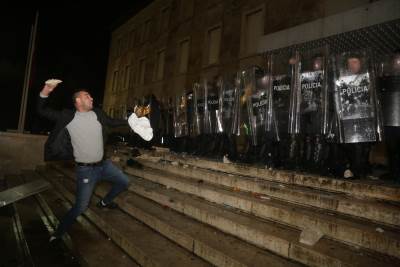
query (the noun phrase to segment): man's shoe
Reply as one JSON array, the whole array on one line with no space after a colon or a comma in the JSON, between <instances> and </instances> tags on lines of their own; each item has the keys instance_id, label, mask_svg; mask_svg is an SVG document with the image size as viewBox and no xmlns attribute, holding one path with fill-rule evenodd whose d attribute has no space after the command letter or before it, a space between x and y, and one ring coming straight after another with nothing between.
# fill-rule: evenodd
<instances>
[{"instance_id":1,"label":"man's shoe","mask_svg":"<svg viewBox=\"0 0 400 267\"><path fill-rule=\"evenodd\" d=\"M61 247L63 242L61 237L53 235L51 235L48 242L49 242L50 246L54 248Z\"/></svg>"},{"instance_id":2,"label":"man's shoe","mask_svg":"<svg viewBox=\"0 0 400 267\"><path fill-rule=\"evenodd\" d=\"M102 209L103 208L114 209L118 208L118 204L114 203L116 202L111 202L106 204L103 200L102 200L98 202L96 206L97 206L97 207Z\"/></svg>"}]
</instances>

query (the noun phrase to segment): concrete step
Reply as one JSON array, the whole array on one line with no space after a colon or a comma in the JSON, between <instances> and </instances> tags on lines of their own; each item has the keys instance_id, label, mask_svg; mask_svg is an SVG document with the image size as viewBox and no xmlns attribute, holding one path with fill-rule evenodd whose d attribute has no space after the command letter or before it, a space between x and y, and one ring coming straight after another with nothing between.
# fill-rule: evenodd
<instances>
[{"instance_id":1,"label":"concrete step","mask_svg":"<svg viewBox=\"0 0 400 267\"><path fill-rule=\"evenodd\" d=\"M118 198L116 200L122 210L138 219L153 229L186 249L192 253L202 258L216 266L286 266L301 266L301 264L285 259L267 251L251 245L241 240L221 232L214 228L203 224L188 217L129 191ZM101 183L97 188L96 193L99 196L105 196L111 187ZM71 178L69 188L71 189L74 185L74 181Z\"/></svg>"},{"instance_id":2,"label":"concrete step","mask_svg":"<svg viewBox=\"0 0 400 267\"><path fill-rule=\"evenodd\" d=\"M232 188L218 186L201 180L197 180L155 169L140 169L127 168L126 171L131 175L140 177L165 186L171 188L203 198L211 202L223 205L227 205L262 218L268 219L291 226L303 231L302 235L317 234L321 237L324 236L344 242L363 247L400 258L400 231L364 220L327 212L319 209L303 207L272 198L260 198L261 196L238 191L233 191ZM308 239L305 239L300 242L312 245ZM319 240L310 240L314 242Z\"/></svg>"},{"instance_id":3,"label":"concrete step","mask_svg":"<svg viewBox=\"0 0 400 267\"><path fill-rule=\"evenodd\" d=\"M75 250L80 252L80 262L84 261L83 266L102 266L125 267L138 267L139 265L128 255L122 250L94 225L83 216L77 217L77 223L73 224L69 232L69 236L73 245ZM47 190L35 196L39 201L48 219L51 230L54 232L55 228L59 221L67 212L71 208L71 203L69 202L54 190ZM33 171L25 171L23 174L25 180L37 179L42 177Z\"/></svg>"},{"instance_id":4,"label":"concrete step","mask_svg":"<svg viewBox=\"0 0 400 267\"><path fill-rule=\"evenodd\" d=\"M136 158L137 161L148 167L168 172L172 174L179 175L235 189L235 190L246 191L265 195L285 201L301 205L314 207L335 212L367 219L377 223L400 229L400 203L391 202L367 198L365 199L355 198L342 193L323 191L296 185L284 184L257 178L224 173L216 171L200 168L185 164L185 165L173 163L169 161L158 160L158 158L152 159L146 159ZM132 169L127 166L126 171L130 172Z\"/></svg>"},{"instance_id":5,"label":"concrete step","mask_svg":"<svg viewBox=\"0 0 400 267\"><path fill-rule=\"evenodd\" d=\"M133 216L155 230L194 254L202 258L216 266L282 266L301 266L294 262L283 258L233 237L172 210L159 205L132 192L128 192L115 200L124 211ZM104 196L108 191L109 187L105 184L101 184L97 186L96 193L99 196ZM70 176L70 188L73 187L74 179Z\"/></svg>"},{"instance_id":6,"label":"concrete step","mask_svg":"<svg viewBox=\"0 0 400 267\"><path fill-rule=\"evenodd\" d=\"M280 170L270 170L263 168L258 168L252 165L232 163L234 164L227 164L207 159L190 156L185 156L167 152L154 152L142 150L143 155L162 157L165 160L174 161L206 169L214 170L233 174L253 177L288 184L304 186L328 191L345 193L354 196L363 198L367 197L400 202L400 186L383 184L379 181L365 180L350 180L338 179L311 174ZM120 153L126 157L127 155L126 148L122 148Z\"/></svg>"},{"instance_id":7,"label":"concrete step","mask_svg":"<svg viewBox=\"0 0 400 267\"><path fill-rule=\"evenodd\" d=\"M394 266L400 263L396 258L354 247L338 242L329 239L323 238L317 242L315 246L310 246L299 243L300 232L296 229L282 225L272 221L262 220L256 217L233 210L232 208L222 207L180 192L169 189L169 190L162 186L140 178L134 178L130 190L142 196L186 215L250 243L273 252L286 258L288 258L310 266L370 266L374 264L379 264L382 266ZM69 175L73 178L73 174L64 172L64 174Z\"/></svg>"},{"instance_id":8,"label":"concrete step","mask_svg":"<svg viewBox=\"0 0 400 267\"><path fill-rule=\"evenodd\" d=\"M260 220L255 217L205 202L201 200L151 184L147 181L141 181L139 180L135 181L130 189L136 193L153 200L159 203L170 207L184 214L255 245L271 251L285 257L310 266L371 266L371 261L382 266L393 266L393 264L400 264L399 260L375 253L370 253L365 250L356 248L324 238L320 239L314 246L310 246L299 243L300 235L300 231L271 221Z\"/></svg>"},{"instance_id":9,"label":"concrete step","mask_svg":"<svg viewBox=\"0 0 400 267\"><path fill-rule=\"evenodd\" d=\"M138 263L142 266L209 266L211 265L183 249L167 239L163 237L119 209L113 210L100 210L94 207L98 200L96 196L92 197L91 207L84 214L89 220L99 228ZM63 179L63 175L55 173L45 168L45 170L38 170L39 174L46 178L53 184L54 188L66 198L70 202L74 202L74 194L67 190L64 185L67 181Z\"/></svg>"}]
</instances>

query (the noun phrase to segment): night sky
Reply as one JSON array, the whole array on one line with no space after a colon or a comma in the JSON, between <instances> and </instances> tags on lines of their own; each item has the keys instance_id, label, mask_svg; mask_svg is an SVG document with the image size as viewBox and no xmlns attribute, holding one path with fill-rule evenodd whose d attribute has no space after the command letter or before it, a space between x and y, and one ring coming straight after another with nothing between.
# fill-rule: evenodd
<instances>
[{"instance_id":1,"label":"night sky","mask_svg":"<svg viewBox=\"0 0 400 267\"><path fill-rule=\"evenodd\" d=\"M34 22L35 12L39 10L39 19L36 51L33 64L26 123L25 129L37 133L51 128L51 124L35 114L35 100L45 80L49 78L58 78L64 81L52 94L50 104L55 109L72 108L71 96L73 91L79 88L87 88L94 98L95 105L102 105L103 95L108 57L111 31L147 5L152 1L116 1L105 3L82 4L82 3L64 4L57 2L45 5L22 5L18 7L2 7L0 19L1 27L0 86L2 94L1 101L1 107L0 130L17 129L29 40L30 29Z\"/></svg>"}]
</instances>

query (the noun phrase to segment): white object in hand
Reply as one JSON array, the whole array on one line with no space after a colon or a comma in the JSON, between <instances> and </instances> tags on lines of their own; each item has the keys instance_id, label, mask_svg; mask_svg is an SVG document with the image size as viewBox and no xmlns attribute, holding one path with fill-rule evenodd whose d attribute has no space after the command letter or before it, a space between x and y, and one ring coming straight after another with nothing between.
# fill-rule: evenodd
<instances>
[{"instance_id":1,"label":"white object in hand","mask_svg":"<svg viewBox=\"0 0 400 267\"><path fill-rule=\"evenodd\" d=\"M133 113L129 116L128 121L129 125L133 131L141 136L144 140L149 141L153 138L153 130L151 127L150 122L147 117L142 117L138 118L136 114L134 113Z\"/></svg>"},{"instance_id":2,"label":"white object in hand","mask_svg":"<svg viewBox=\"0 0 400 267\"><path fill-rule=\"evenodd\" d=\"M57 86L60 82L61 84L62 80L56 79L50 79L46 81L45 84L52 86Z\"/></svg>"}]
</instances>

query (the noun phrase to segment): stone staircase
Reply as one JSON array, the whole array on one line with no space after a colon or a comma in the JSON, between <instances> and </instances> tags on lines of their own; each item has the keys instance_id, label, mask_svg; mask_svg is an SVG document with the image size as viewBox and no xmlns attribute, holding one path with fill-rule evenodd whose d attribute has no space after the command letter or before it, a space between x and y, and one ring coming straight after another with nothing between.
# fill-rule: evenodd
<instances>
[{"instance_id":1,"label":"stone staircase","mask_svg":"<svg viewBox=\"0 0 400 267\"><path fill-rule=\"evenodd\" d=\"M347 181L286 171L273 171L246 165L228 164L165 152L142 152L142 156L134 158L143 168L126 167L126 160L130 158L130 149L121 147L114 157L132 180L129 190L116 199L121 209L114 211L101 211L91 208L85 213L85 218L98 227L131 257L142 266L195 266L200 265L235 266L400 266L400 188L381 184L373 181ZM37 170L37 175L47 178L66 202L72 203L75 186L73 167L59 164ZM94 201L105 194L109 188L109 184L98 184Z\"/></svg>"},{"instance_id":2,"label":"stone staircase","mask_svg":"<svg viewBox=\"0 0 400 267\"><path fill-rule=\"evenodd\" d=\"M39 183L42 177L37 172L25 170L21 174L7 175L0 181L0 192L5 192L6 189L11 189L13 194L19 197L15 200L0 208L0 241L2 248L0 255L0 266L4 267L25 266L113 266L118 267L139 266L134 260L114 243L88 220L84 217L79 217L78 222L71 227L69 234L65 235L62 242L49 243L49 238L58 223L59 218L65 215L70 205L60 197L60 194L51 189L42 190L33 194L28 194L35 184Z\"/></svg>"}]
</instances>

